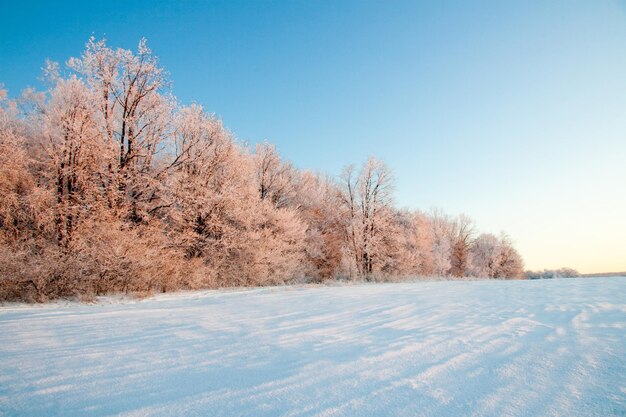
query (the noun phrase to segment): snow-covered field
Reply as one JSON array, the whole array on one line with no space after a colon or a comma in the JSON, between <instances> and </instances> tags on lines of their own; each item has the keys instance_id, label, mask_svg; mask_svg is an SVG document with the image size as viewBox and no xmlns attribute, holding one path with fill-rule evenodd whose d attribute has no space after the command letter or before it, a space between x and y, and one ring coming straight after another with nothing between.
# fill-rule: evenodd
<instances>
[{"instance_id":1,"label":"snow-covered field","mask_svg":"<svg viewBox=\"0 0 626 417\"><path fill-rule=\"evenodd\" d=\"M383 284L334 287L288 287L233 291L212 291L160 296L142 301L106 302L94 305L63 303L41 306L0 306L0 415L59 416L89 415L172 416L626 416L626 278L538 280L532 281L431 282L410 284Z\"/></svg>"}]
</instances>

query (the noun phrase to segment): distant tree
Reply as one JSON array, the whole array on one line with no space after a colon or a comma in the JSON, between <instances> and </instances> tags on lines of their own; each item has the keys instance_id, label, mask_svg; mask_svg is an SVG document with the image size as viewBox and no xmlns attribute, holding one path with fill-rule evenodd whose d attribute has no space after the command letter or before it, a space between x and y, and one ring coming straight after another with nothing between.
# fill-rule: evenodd
<instances>
[{"instance_id":1,"label":"distant tree","mask_svg":"<svg viewBox=\"0 0 626 417\"><path fill-rule=\"evenodd\" d=\"M552 270L545 269L541 271L526 271L526 279L540 279L563 278L571 278L580 276L579 272L573 268L563 267L563 268Z\"/></svg>"}]
</instances>

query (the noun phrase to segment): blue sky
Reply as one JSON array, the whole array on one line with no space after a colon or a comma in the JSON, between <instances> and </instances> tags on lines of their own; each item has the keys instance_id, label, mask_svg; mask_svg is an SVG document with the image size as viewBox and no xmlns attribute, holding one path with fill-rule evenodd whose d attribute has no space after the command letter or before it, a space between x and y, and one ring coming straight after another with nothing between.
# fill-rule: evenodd
<instances>
[{"instance_id":1,"label":"blue sky","mask_svg":"<svg viewBox=\"0 0 626 417\"><path fill-rule=\"evenodd\" d=\"M299 167L337 175L345 164L362 162L369 155L381 156L393 169L397 179L397 205L426 210L437 206L452 214L468 213L482 231L508 231L530 268L570 266L586 272L626 269L626 5L617 1L374 1L271 1L99 2L0 2L0 80L13 96L28 85L36 86L45 58L62 62L80 53L89 35L106 36L111 46L133 48L143 36L171 75L173 93L184 103L197 102L218 115L239 138L250 142L268 140Z\"/></svg>"}]
</instances>

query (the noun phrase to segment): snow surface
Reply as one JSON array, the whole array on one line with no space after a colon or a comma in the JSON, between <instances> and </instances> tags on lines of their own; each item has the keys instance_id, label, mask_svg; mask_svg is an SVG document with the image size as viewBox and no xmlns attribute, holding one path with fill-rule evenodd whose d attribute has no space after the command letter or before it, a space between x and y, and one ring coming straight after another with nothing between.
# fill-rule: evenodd
<instances>
[{"instance_id":1,"label":"snow surface","mask_svg":"<svg viewBox=\"0 0 626 417\"><path fill-rule=\"evenodd\" d=\"M626 416L626 278L533 280L527 281L429 282L424 283L359 285L336 287L288 287L235 291L210 291L160 296L148 300L101 303L94 305L63 303L41 306L8 305L0 308L0 415L61 416L85 415L164 416L617 416Z\"/></svg>"}]
</instances>

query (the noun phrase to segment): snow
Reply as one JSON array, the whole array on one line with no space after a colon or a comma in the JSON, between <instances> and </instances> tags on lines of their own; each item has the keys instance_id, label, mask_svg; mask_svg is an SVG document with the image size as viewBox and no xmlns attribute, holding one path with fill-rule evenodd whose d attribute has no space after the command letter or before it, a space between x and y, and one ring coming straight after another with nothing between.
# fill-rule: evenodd
<instances>
[{"instance_id":1,"label":"snow","mask_svg":"<svg viewBox=\"0 0 626 417\"><path fill-rule=\"evenodd\" d=\"M72 416L76 415L173 416L626 416L626 278L519 281L434 282L358 285L335 287L283 287L236 291L211 291L166 295L139 301L128 300L103 302L93 305L66 302L41 306L7 305L0 308L0 416Z\"/></svg>"}]
</instances>

